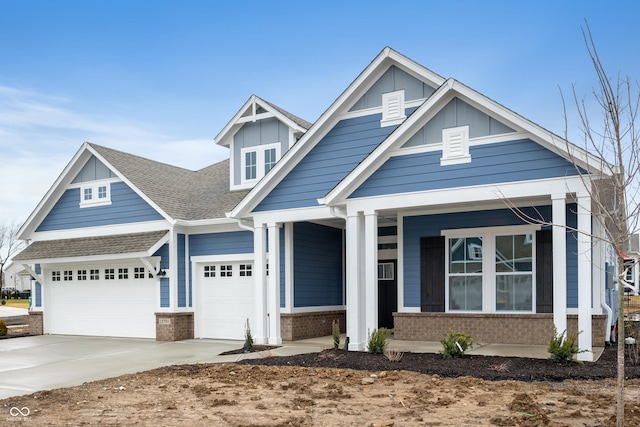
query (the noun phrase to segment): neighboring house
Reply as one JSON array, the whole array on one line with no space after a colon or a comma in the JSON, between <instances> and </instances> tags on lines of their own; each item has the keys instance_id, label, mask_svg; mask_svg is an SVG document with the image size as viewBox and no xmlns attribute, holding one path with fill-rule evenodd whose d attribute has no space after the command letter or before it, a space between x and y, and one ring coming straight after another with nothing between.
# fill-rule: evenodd
<instances>
[{"instance_id":1,"label":"neighboring house","mask_svg":"<svg viewBox=\"0 0 640 427\"><path fill-rule=\"evenodd\" d=\"M19 232L31 245L13 259L35 276L35 316L42 312L42 333L145 337L166 340L192 338L242 338L247 318L257 343L271 343L330 334L332 321L337 319L346 330L350 350L364 350L368 333L381 326L394 327L397 339L439 341L451 328L472 334L477 342L548 344L554 325L560 330L579 331L579 348L590 350L608 340L604 294L605 247L590 236L604 233L592 219L590 195L569 156L564 140L455 80L442 77L386 47L312 125L257 97L250 98L215 139L230 150L230 159L193 172L85 142ZM581 170L601 174L600 161L572 146L574 160ZM591 353L579 353L579 358L590 361Z\"/></svg>"}]
</instances>

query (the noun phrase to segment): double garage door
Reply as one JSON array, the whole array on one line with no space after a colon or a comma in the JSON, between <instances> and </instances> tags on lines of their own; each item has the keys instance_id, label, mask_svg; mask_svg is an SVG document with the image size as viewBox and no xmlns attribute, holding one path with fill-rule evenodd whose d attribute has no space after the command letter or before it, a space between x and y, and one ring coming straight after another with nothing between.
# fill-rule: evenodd
<instances>
[{"instance_id":1,"label":"double garage door","mask_svg":"<svg viewBox=\"0 0 640 427\"><path fill-rule=\"evenodd\" d=\"M244 339L245 327L248 318L252 328L254 324L254 309L255 305L254 296L254 274L252 261L234 261L232 262L210 262L197 264L195 282L197 287L196 322L196 338L232 339L237 340Z\"/></svg>"},{"instance_id":2,"label":"double garage door","mask_svg":"<svg viewBox=\"0 0 640 427\"><path fill-rule=\"evenodd\" d=\"M157 304L157 281L151 278L142 265L127 263L121 263L112 265L63 265L43 270L47 285L43 287L44 320L44 333L55 334L106 336L144 338L155 338L155 311Z\"/></svg>"}]
</instances>

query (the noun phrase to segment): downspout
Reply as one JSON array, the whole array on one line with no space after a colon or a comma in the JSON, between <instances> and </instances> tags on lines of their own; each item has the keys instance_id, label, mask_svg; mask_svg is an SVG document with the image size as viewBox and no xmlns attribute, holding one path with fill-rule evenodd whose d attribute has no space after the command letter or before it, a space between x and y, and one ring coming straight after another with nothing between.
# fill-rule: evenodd
<instances>
[{"instance_id":1,"label":"downspout","mask_svg":"<svg viewBox=\"0 0 640 427\"><path fill-rule=\"evenodd\" d=\"M605 334L605 342L610 342L611 338L612 316L612 309L606 303L605 286L600 286L601 294L601 307L606 311L607 315Z\"/></svg>"}]
</instances>

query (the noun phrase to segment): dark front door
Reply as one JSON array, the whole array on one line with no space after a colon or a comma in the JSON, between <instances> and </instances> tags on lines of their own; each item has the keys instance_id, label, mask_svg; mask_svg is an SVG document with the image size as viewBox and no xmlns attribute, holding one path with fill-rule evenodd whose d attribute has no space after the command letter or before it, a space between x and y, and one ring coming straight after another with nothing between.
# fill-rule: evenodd
<instances>
[{"instance_id":1,"label":"dark front door","mask_svg":"<svg viewBox=\"0 0 640 427\"><path fill-rule=\"evenodd\" d=\"M379 261L378 266L378 327L384 327L390 329L394 327L393 318L393 312L397 312L397 278L396 274L397 260L389 260L387 261Z\"/></svg>"}]
</instances>

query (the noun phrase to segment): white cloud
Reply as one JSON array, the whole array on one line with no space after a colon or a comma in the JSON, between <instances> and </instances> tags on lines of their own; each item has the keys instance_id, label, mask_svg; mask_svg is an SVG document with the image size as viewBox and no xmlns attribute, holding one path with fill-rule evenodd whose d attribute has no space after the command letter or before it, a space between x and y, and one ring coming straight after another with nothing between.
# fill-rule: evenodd
<instances>
[{"instance_id":1,"label":"white cloud","mask_svg":"<svg viewBox=\"0 0 640 427\"><path fill-rule=\"evenodd\" d=\"M67 99L0 85L0 213L0 219L24 221L46 193L84 141L88 141L177 166L196 170L228 157L228 150L215 144L212 138L184 139L168 134L157 126L127 118L105 115L93 115L81 112L81 108Z\"/></svg>"}]
</instances>

